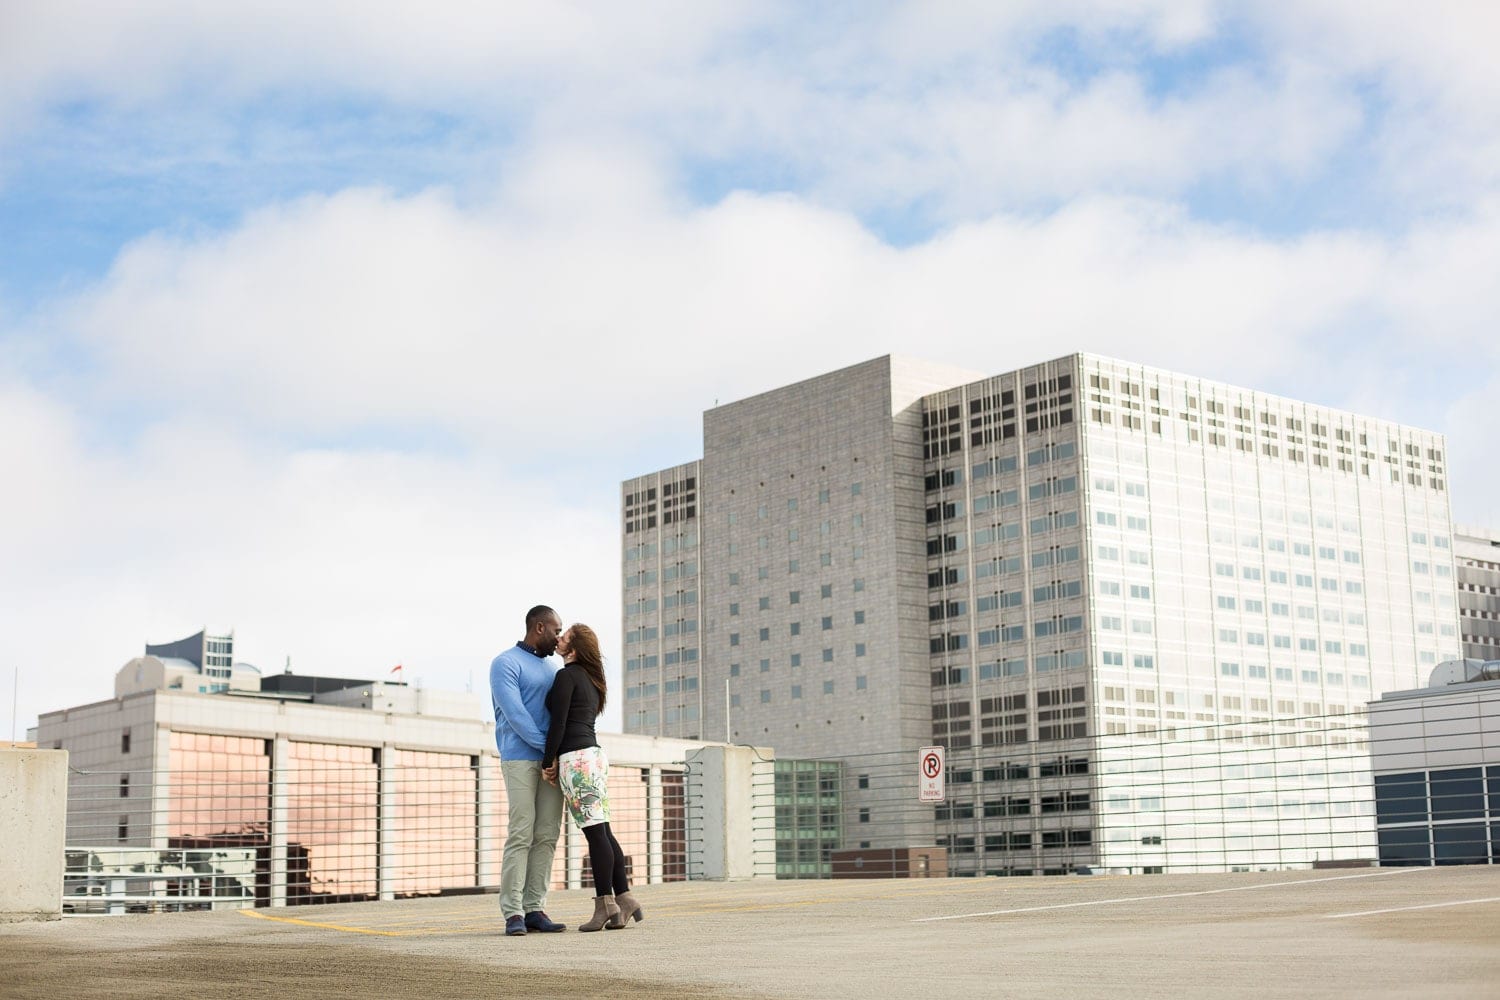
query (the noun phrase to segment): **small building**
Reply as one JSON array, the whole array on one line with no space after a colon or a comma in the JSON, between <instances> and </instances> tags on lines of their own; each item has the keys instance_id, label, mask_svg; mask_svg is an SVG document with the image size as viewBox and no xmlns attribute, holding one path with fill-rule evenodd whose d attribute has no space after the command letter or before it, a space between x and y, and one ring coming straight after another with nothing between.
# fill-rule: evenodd
<instances>
[{"instance_id":1,"label":"small building","mask_svg":"<svg viewBox=\"0 0 1500 1000\"><path fill-rule=\"evenodd\" d=\"M1500 661L1469 660L1446 661L1435 668L1427 688L1387 693L1369 706L1369 727L1380 865L1409 866L1500 863Z\"/></svg>"}]
</instances>

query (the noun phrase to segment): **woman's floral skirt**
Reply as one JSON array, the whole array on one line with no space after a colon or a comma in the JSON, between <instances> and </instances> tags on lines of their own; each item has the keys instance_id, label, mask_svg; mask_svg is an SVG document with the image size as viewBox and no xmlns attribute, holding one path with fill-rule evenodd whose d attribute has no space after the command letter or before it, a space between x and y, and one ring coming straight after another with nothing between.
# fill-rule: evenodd
<instances>
[{"instance_id":1,"label":"woman's floral skirt","mask_svg":"<svg viewBox=\"0 0 1500 1000\"><path fill-rule=\"evenodd\" d=\"M565 753L559 756L558 782L570 815L577 827L582 828L610 821L607 781L609 766L607 756L601 747L595 746Z\"/></svg>"}]
</instances>

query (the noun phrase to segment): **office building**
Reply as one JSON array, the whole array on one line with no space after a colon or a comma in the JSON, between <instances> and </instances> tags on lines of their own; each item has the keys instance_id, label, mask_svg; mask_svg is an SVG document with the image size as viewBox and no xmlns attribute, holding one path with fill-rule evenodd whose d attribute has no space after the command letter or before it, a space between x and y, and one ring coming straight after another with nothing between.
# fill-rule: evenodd
<instances>
[{"instance_id":1,"label":"office building","mask_svg":"<svg viewBox=\"0 0 1500 1000\"><path fill-rule=\"evenodd\" d=\"M1490 530L1460 525L1455 527L1454 540L1463 657L1490 661L1500 657L1500 534Z\"/></svg>"},{"instance_id":2,"label":"office building","mask_svg":"<svg viewBox=\"0 0 1500 1000\"><path fill-rule=\"evenodd\" d=\"M1367 778L1342 766L1361 737L1360 707L1382 692L1407 688L1460 648L1444 440L1431 432L1172 372L1083 354L990 377L885 357L706 411L702 459L622 484L627 732L693 734L774 745L780 757L843 759L846 847L943 843L955 871L1058 872L1083 863L1116 871L1260 864L1240 848L1270 827L1320 845L1278 854L1278 863L1301 864L1365 852L1374 841ZM1139 776L1189 746L1230 755L1287 750L1273 719L1340 719L1294 740L1303 756L1340 758L1340 777L1307 800L1242 823L1230 806L1214 824L1201 815L1120 820L1173 797ZM950 768L969 777L948 805L923 812L913 809L916 749L931 742L948 747ZM674 560L663 555L665 485L680 489L692 478L691 520L673 522Z\"/></svg>"}]
</instances>

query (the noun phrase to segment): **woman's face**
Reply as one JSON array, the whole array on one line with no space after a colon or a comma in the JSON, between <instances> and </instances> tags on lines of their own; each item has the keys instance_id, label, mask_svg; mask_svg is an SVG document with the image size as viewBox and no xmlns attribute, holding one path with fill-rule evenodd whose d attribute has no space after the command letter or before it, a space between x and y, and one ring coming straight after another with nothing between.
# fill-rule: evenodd
<instances>
[{"instance_id":1,"label":"woman's face","mask_svg":"<svg viewBox=\"0 0 1500 1000\"><path fill-rule=\"evenodd\" d=\"M556 652L560 656L565 659L570 655L572 638L572 629L568 629L562 634L558 640Z\"/></svg>"}]
</instances>

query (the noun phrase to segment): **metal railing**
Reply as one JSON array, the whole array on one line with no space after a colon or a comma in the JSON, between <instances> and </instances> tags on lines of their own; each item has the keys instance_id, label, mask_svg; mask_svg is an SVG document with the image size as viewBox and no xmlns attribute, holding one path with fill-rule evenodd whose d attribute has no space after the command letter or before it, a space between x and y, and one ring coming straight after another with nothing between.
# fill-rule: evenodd
<instances>
[{"instance_id":1,"label":"metal railing","mask_svg":"<svg viewBox=\"0 0 1500 1000\"><path fill-rule=\"evenodd\" d=\"M1500 759L1476 703L1427 726L1423 709L1404 706L1305 716L1225 715L1204 723L1174 709L1141 709L1104 736L1007 743L1010 732L967 733L949 717L942 802L919 799L919 747L832 759L775 759L752 748L706 748L671 764L611 766L612 825L636 884L708 878L853 878L1192 872L1372 865L1500 863ZM296 905L496 890L505 833L505 791L496 759L362 748L304 748L272 760L263 742L204 736L200 746L184 737L175 769L152 772L74 770L69 789L65 910L79 913ZM592 879L583 834L566 819L553 870L554 887L585 888Z\"/></svg>"},{"instance_id":2,"label":"metal railing","mask_svg":"<svg viewBox=\"0 0 1500 1000\"><path fill-rule=\"evenodd\" d=\"M266 754L240 753L224 738L227 747L181 758L194 766L152 771L74 769L70 775L64 885L64 912L86 914L312 904L497 890L506 826L506 795L497 760L481 756L459 766L411 752L388 752L384 763L372 748L330 748L328 759L309 759L275 772ZM611 825L636 883L685 880L689 863L683 765L616 765L610 769ZM565 813L552 878L554 887L587 887L592 879L585 839Z\"/></svg>"},{"instance_id":3,"label":"metal railing","mask_svg":"<svg viewBox=\"0 0 1500 1000\"><path fill-rule=\"evenodd\" d=\"M1065 740L978 745L961 735L945 748L943 802L919 802L919 748L835 759L777 760L773 779L764 779L758 793L775 801L775 870L778 878L806 878L1140 874L1380 865L1500 863L1500 751L1487 751L1497 764L1476 764L1486 737L1478 721L1447 725L1432 747L1473 747L1426 756L1423 736L1391 734L1373 769L1369 719L1365 711L1288 717L1243 716L1207 724L1157 716L1150 721L1131 721L1128 732ZM1407 754L1392 756L1392 747L1404 742Z\"/></svg>"}]
</instances>

